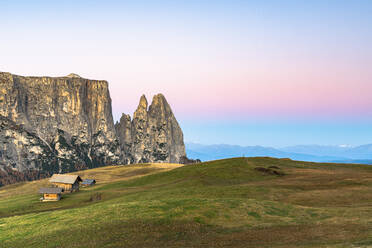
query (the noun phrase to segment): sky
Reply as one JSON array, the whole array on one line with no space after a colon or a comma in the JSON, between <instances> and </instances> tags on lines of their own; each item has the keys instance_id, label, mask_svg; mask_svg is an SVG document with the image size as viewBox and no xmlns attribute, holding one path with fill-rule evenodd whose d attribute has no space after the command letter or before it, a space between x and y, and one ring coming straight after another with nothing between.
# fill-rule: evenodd
<instances>
[{"instance_id":1,"label":"sky","mask_svg":"<svg viewBox=\"0 0 372 248\"><path fill-rule=\"evenodd\" d=\"M112 100L114 120L118 120L122 113L133 114L138 104L141 95L145 93L150 103L153 94L164 93L184 132L185 141L204 144L260 145L278 147L300 144L343 145L358 145L372 143L372 0L321 0L211 1L140 1L34 1L0 0L0 70L22 75L49 76L63 76L72 72L86 78L108 80Z\"/></svg>"}]
</instances>

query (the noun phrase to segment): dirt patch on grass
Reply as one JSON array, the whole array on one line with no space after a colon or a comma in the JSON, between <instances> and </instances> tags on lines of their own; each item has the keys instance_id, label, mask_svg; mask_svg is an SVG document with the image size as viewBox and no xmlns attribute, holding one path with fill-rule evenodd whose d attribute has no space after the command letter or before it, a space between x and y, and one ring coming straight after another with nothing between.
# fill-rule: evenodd
<instances>
[{"instance_id":1,"label":"dirt patch on grass","mask_svg":"<svg viewBox=\"0 0 372 248\"><path fill-rule=\"evenodd\" d=\"M255 170L263 173L263 174L272 175L283 176L286 174L280 170L279 167L275 166L271 166L267 168L261 167L256 167L254 168Z\"/></svg>"},{"instance_id":2,"label":"dirt patch on grass","mask_svg":"<svg viewBox=\"0 0 372 248\"><path fill-rule=\"evenodd\" d=\"M102 193L97 192L97 193L92 194L89 199L90 202L94 202L99 201L102 199Z\"/></svg>"}]
</instances>

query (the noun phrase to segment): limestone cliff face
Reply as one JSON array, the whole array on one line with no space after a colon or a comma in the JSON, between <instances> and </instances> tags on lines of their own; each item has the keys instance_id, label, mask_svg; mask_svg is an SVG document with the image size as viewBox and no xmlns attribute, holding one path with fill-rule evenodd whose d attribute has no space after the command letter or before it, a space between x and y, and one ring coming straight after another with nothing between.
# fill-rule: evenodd
<instances>
[{"instance_id":1,"label":"limestone cliff face","mask_svg":"<svg viewBox=\"0 0 372 248\"><path fill-rule=\"evenodd\" d=\"M124 164L128 164L133 163L132 148L132 126L131 118L129 115L125 115L123 114L119 122L115 124L115 127L121 147L123 155L123 162Z\"/></svg>"},{"instance_id":2,"label":"limestone cliff face","mask_svg":"<svg viewBox=\"0 0 372 248\"><path fill-rule=\"evenodd\" d=\"M115 124L116 131L118 135L122 150L126 157L126 163L164 162L180 163L182 157L186 157L182 131L170 107L162 93L154 96L152 103L149 107L145 96L141 97L138 107L133 116L132 122L129 115L123 114L119 123Z\"/></svg>"},{"instance_id":3,"label":"limestone cliff face","mask_svg":"<svg viewBox=\"0 0 372 248\"><path fill-rule=\"evenodd\" d=\"M51 173L71 171L77 167L88 168L106 164L116 164L122 162L122 155L115 131L111 109L111 103L107 81L100 81L84 79L74 74L64 77L53 78L49 77L24 77L0 72L0 168L11 167L19 171L31 169L46 170Z\"/></svg>"},{"instance_id":4,"label":"limestone cliff face","mask_svg":"<svg viewBox=\"0 0 372 248\"><path fill-rule=\"evenodd\" d=\"M133 116L133 121L129 115L123 115L118 123L114 125L112 116L111 101L108 88L108 83L104 81L84 79L74 73L64 77L26 77L0 72L0 186L6 184L18 181L35 179L55 173L63 173L81 169L113 164L123 164L147 162L180 162L185 155L185 150L182 131L179 126L166 99L161 94L154 96L152 103L149 107L146 98L142 96L138 107Z\"/></svg>"}]
</instances>

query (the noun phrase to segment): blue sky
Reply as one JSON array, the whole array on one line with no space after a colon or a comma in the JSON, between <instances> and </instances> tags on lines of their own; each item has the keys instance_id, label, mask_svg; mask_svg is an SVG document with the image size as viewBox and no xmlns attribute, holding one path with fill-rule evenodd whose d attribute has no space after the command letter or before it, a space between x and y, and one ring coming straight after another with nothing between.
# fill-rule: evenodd
<instances>
[{"instance_id":1,"label":"blue sky","mask_svg":"<svg viewBox=\"0 0 372 248\"><path fill-rule=\"evenodd\" d=\"M1 1L0 30L1 28L0 70L22 75L39 75L62 76L73 72L87 78L109 80L114 118L118 119L122 113L133 113L141 95L145 94L150 98L160 92L166 96L184 131L185 141L207 144L220 143L247 145L283 146L296 144L353 145L372 143L372 69L372 1L361 0L351 1L321 0L305 1L121 1L20 1Z\"/></svg>"}]
</instances>

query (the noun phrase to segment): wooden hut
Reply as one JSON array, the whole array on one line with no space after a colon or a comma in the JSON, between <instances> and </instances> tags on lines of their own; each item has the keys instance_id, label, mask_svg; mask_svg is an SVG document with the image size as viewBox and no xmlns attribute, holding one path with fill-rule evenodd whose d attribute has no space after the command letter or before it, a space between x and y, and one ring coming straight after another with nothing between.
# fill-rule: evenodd
<instances>
[{"instance_id":1,"label":"wooden hut","mask_svg":"<svg viewBox=\"0 0 372 248\"><path fill-rule=\"evenodd\" d=\"M43 194L43 197L39 200L44 201L59 201L61 198L62 188L40 188L39 193Z\"/></svg>"},{"instance_id":2,"label":"wooden hut","mask_svg":"<svg viewBox=\"0 0 372 248\"><path fill-rule=\"evenodd\" d=\"M55 186L63 189L63 191L71 192L80 190L79 189L79 184L82 180L79 175L74 175L58 174L54 174L49 181L50 182Z\"/></svg>"},{"instance_id":3,"label":"wooden hut","mask_svg":"<svg viewBox=\"0 0 372 248\"><path fill-rule=\"evenodd\" d=\"M92 179L84 179L82 183L82 186L92 186L96 184L96 180Z\"/></svg>"}]
</instances>

